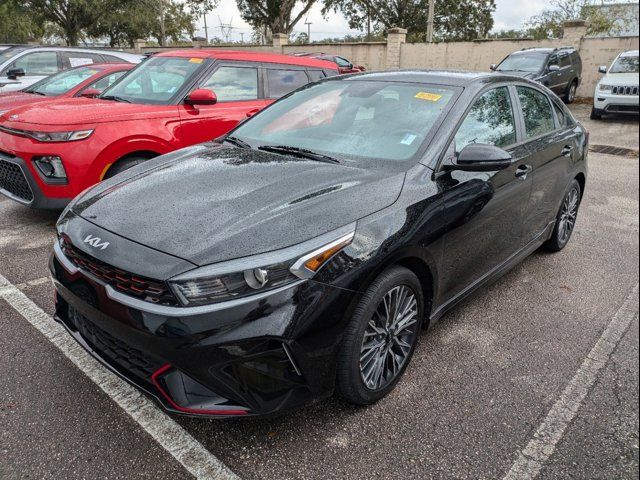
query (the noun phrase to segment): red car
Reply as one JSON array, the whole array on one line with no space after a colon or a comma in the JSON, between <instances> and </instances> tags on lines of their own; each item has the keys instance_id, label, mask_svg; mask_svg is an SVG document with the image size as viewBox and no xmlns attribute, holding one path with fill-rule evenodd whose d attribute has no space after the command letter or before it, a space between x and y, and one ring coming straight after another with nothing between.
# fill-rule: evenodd
<instances>
[{"instance_id":1,"label":"red car","mask_svg":"<svg viewBox=\"0 0 640 480\"><path fill-rule=\"evenodd\" d=\"M0 193L32 208L62 208L75 196L92 185L153 157L224 135L243 119L256 113L276 99L307 83L338 74L337 65L326 61L273 54L215 50L166 52L152 56L137 66L97 98L71 98L52 100L10 110L0 116Z\"/></svg>"},{"instance_id":2,"label":"red car","mask_svg":"<svg viewBox=\"0 0 640 480\"><path fill-rule=\"evenodd\" d=\"M66 70L46 78L20 91L0 94L0 115L14 108L45 101L55 98L69 98L82 96L95 97L136 65L127 63L120 64L109 63L111 64L93 64L89 66L82 66Z\"/></svg>"}]
</instances>

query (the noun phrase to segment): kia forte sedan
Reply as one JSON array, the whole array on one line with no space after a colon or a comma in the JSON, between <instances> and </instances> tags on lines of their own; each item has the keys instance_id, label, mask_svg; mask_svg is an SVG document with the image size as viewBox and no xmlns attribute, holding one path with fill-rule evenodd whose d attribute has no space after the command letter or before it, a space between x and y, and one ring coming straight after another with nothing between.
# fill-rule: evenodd
<instances>
[{"instance_id":1,"label":"kia forte sedan","mask_svg":"<svg viewBox=\"0 0 640 480\"><path fill-rule=\"evenodd\" d=\"M56 318L78 342L106 366L158 400L169 411L191 415L226 416L269 415L318 401L336 392L354 404L369 405L393 391L410 361L420 333L473 291L494 280L541 246L552 252L563 250L571 238L585 186L588 135L557 97L536 82L492 74L437 72L391 72L331 78L299 89L243 123L220 139L167 154L109 179L78 196L63 213L57 225L58 238L50 263L56 291Z\"/></svg>"}]
</instances>

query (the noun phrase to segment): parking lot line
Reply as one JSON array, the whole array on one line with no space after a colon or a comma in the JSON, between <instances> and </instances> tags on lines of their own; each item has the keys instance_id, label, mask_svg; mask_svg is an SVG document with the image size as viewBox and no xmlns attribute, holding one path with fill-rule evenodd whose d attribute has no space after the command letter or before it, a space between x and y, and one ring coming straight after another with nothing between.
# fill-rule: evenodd
<instances>
[{"instance_id":1,"label":"parking lot line","mask_svg":"<svg viewBox=\"0 0 640 480\"><path fill-rule=\"evenodd\" d=\"M62 326L58 324L45 312L16 287L0 274L0 297L6 302L49 340L86 375L98 386L189 472L199 479L237 480L237 476L227 467L149 399L123 380L102 366L76 343L66 332Z\"/></svg>"},{"instance_id":2,"label":"parking lot line","mask_svg":"<svg viewBox=\"0 0 640 480\"><path fill-rule=\"evenodd\" d=\"M505 476L503 480L515 480L534 479L551 456L563 436L566 429L576 415L579 409L597 378L599 372L607 363L618 344L628 329L631 322L638 313L638 284L637 284L614 315L604 331L556 402L537 429L533 437L521 452L509 471Z\"/></svg>"}]
</instances>

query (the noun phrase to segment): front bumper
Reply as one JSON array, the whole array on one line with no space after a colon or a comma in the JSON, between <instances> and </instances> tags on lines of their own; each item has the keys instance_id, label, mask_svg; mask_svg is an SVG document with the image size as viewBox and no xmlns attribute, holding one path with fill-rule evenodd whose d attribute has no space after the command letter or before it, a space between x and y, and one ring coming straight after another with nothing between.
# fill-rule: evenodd
<instances>
[{"instance_id":1,"label":"front bumper","mask_svg":"<svg viewBox=\"0 0 640 480\"><path fill-rule=\"evenodd\" d=\"M597 90L594 99L594 108L603 112L604 113L629 114L638 114L639 110L639 95L622 95L603 92Z\"/></svg>"},{"instance_id":2,"label":"front bumper","mask_svg":"<svg viewBox=\"0 0 640 480\"><path fill-rule=\"evenodd\" d=\"M71 269L58 248L51 257L50 266L56 290L56 308L55 317L84 348L107 367L154 398L168 411L188 415L224 417L254 415L268 415L302 406L323 399L333 393L335 374L335 360L343 328L344 313L353 295L349 292L315 282L307 281L262 299L207 313L180 316L164 315L154 308L154 313L119 303L108 295L106 284L84 271Z\"/></svg>"}]
</instances>

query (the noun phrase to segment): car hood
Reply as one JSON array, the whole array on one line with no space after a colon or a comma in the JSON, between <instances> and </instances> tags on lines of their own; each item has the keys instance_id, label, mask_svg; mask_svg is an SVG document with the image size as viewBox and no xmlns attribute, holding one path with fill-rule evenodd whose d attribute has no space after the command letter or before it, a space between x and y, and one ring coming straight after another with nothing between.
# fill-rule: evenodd
<instances>
[{"instance_id":1,"label":"car hood","mask_svg":"<svg viewBox=\"0 0 640 480\"><path fill-rule=\"evenodd\" d=\"M199 265L204 265L288 247L344 226L394 203L399 196L405 176L404 171L384 169L366 169L344 164L332 164L209 143L184 149L152 160L100 184L76 201L72 211L94 224L130 240Z\"/></svg>"},{"instance_id":2,"label":"car hood","mask_svg":"<svg viewBox=\"0 0 640 480\"><path fill-rule=\"evenodd\" d=\"M609 73L601 79L599 83L607 85L618 86L638 86L639 82L639 78L637 73Z\"/></svg>"},{"instance_id":3,"label":"car hood","mask_svg":"<svg viewBox=\"0 0 640 480\"><path fill-rule=\"evenodd\" d=\"M0 111L5 111L27 105L49 100L51 98L19 91L4 94L0 94Z\"/></svg>"},{"instance_id":4,"label":"car hood","mask_svg":"<svg viewBox=\"0 0 640 480\"><path fill-rule=\"evenodd\" d=\"M176 105L151 105L133 104L108 100L84 98L58 98L16 108L11 111L10 126L17 128L22 124L55 126L72 125L82 125L124 121L136 119L162 118L168 115L177 115Z\"/></svg>"}]
</instances>

